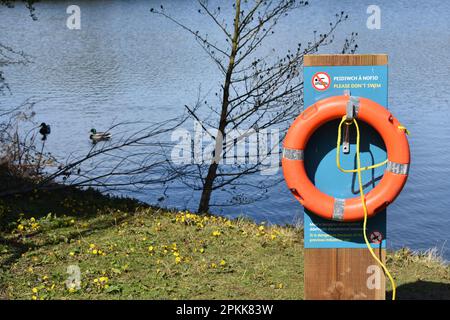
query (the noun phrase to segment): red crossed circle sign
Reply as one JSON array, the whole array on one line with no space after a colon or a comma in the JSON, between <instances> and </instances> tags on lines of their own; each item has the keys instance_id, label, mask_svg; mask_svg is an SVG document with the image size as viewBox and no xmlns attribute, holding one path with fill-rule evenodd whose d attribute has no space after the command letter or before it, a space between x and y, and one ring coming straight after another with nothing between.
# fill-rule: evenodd
<instances>
[{"instance_id":1,"label":"red crossed circle sign","mask_svg":"<svg viewBox=\"0 0 450 320\"><path fill-rule=\"evenodd\" d=\"M383 239L383 236L381 232L377 231L373 231L370 235L369 237L371 242L377 244L381 243Z\"/></svg>"},{"instance_id":2,"label":"red crossed circle sign","mask_svg":"<svg viewBox=\"0 0 450 320\"><path fill-rule=\"evenodd\" d=\"M331 79L329 75L325 72L318 72L314 74L312 78L312 85L314 88L315 89L319 91L323 91L328 89L331 83Z\"/></svg>"}]
</instances>

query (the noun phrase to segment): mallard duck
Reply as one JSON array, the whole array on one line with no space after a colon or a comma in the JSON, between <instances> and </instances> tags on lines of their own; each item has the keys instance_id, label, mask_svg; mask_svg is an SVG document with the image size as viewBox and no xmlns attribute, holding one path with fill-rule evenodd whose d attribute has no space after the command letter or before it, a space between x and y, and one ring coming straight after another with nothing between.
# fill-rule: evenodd
<instances>
[{"instance_id":1,"label":"mallard duck","mask_svg":"<svg viewBox=\"0 0 450 320\"><path fill-rule=\"evenodd\" d=\"M47 138L47 134L48 136L51 132L51 130L50 125L47 124L43 122L44 123L41 123L39 132L42 136L42 141L45 141Z\"/></svg>"},{"instance_id":2,"label":"mallard duck","mask_svg":"<svg viewBox=\"0 0 450 320\"><path fill-rule=\"evenodd\" d=\"M111 133L105 132L97 132L96 129L92 128L91 131L90 138L94 144L95 143L101 141L105 141L111 139Z\"/></svg>"}]
</instances>

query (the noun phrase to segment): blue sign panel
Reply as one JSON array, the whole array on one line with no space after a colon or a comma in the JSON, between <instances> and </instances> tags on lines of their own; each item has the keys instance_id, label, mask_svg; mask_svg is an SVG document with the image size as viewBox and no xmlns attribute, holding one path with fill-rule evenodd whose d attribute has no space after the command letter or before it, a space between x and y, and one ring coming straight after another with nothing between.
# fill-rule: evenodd
<instances>
[{"instance_id":1,"label":"blue sign panel","mask_svg":"<svg viewBox=\"0 0 450 320\"><path fill-rule=\"evenodd\" d=\"M305 107L309 106L322 99L345 94L368 98L387 108L387 91L388 75L387 66L311 66L304 68L304 80L305 86L304 99ZM310 180L323 192L337 198L350 198L359 197L359 187L356 173L343 173L336 167L336 144L339 120L328 123L319 128L311 137L305 149L305 167ZM305 248L362 248L366 247L363 236L362 222L346 222L330 221L319 217L305 210L304 217L305 237ZM361 166L368 166L384 161L387 156L384 142L374 129L359 120L361 136L360 146ZM386 210L379 213L368 221L367 234L374 248L384 248L386 244ZM341 167L348 169L356 169L356 134L354 126L350 126L349 133L350 150L348 154L341 153ZM362 171L362 177L365 194L374 188L381 179L385 169L385 165L372 170Z\"/></svg>"}]
</instances>

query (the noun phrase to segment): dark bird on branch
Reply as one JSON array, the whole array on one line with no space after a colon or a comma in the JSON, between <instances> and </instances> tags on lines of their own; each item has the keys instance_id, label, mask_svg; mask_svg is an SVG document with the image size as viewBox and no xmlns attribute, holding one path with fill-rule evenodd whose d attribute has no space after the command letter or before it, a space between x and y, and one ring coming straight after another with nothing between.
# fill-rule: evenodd
<instances>
[{"instance_id":1,"label":"dark bird on branch","mask_svg":"<svg viewBox=\"0 0 450 320\"><path fill-rule=\"evenodd\" d=\"M51 132L51 130L50 125L47 124L43 122L44 123L41 123L39 132L42 136L42 141L45 141L47 138L47 134L48 136Z\"/></svg>"}]
</instances>

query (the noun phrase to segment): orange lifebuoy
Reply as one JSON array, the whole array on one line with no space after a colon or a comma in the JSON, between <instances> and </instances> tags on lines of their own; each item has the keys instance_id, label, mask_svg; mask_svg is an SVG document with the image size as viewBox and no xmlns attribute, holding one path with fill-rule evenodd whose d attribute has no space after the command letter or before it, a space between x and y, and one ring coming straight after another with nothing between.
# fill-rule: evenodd
<instances>
[{"instance_id":1,"label":"orange lifebuoy","mask_svg":"<svg viewBox=\"0 0 450 320\"><path fill-rule=\"evenodd\" d=\"M408 141L400 123L389 111L374 101L361 97L335 96L318 101L306 109L297 118L289 129L283 144L283 154L282 163L283 173L288 187L294 195L305 208L326 219L345 221L358 221L364 218L363 205L359 197L344 199L335 198L322 192L312 183L307 175L304 164L304 151L310 137L319 127L332 120L340 119L348 113L348 103L354 104L356 108L355 117L365 122L376 130L382 138L386 146L388 161L383 177L375 187L365 195L365 200L369 217L373 216L394 201L401 191L407 180L410 161L410 153Z\"/></svg>"}]
</instances>

